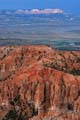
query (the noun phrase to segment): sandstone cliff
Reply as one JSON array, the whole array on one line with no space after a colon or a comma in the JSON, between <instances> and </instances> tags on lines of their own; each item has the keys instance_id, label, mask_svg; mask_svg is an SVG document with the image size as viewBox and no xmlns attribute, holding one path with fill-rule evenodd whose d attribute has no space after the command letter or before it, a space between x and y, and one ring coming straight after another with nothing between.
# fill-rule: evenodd
<instances>
[{"instance_id":1,"label":"sandstone cliff","mask_svg":"<svg viewBox=\"0 0 80 120\"><path fill-rule=\"evenodd\" d=\"M78 50L77 52L73 51L61 51L53 49L47 46L16 46L14 47L1 47L0 50L0 120L52 120L80 120L80 53Z\"/></svg>"}]
</instances>

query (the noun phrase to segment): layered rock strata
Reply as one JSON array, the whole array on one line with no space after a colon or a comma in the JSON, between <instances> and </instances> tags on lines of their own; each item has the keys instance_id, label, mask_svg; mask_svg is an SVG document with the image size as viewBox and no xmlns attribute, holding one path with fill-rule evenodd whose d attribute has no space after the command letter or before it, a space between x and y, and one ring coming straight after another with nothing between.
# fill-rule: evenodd
<instances>
[{"instance_id":1,"label":"layered rock strata","mask_svg":"<svg viewBox=\"0 0 80 120\"><path fill-rule=\"evenodd\" d=\"M61 51L50 48L52 47L44 46L35 46L31 45L33 46L25 46L5 47L1 47L0 50L0 120L52 120L80 120L80 52L78 51Z\"/></svg>"}]
</instances>

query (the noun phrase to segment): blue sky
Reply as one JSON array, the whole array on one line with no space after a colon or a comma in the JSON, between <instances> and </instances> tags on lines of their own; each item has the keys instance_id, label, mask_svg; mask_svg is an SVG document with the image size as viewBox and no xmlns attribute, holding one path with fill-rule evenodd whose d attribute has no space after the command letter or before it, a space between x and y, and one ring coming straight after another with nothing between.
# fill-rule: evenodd
<instances>
[{"instance_id":1,"label":"blue sky","mask_svg":"<svg viewBox=\"0 0 80 120\"><path fill-rule=\"evenodd\" d=\"M0 0L0 9L30 9L37 8L41 9L48 8L57 8L65 10L64 11L69 13L80 14L80 0Z\"/></svg>"}]
</instances>

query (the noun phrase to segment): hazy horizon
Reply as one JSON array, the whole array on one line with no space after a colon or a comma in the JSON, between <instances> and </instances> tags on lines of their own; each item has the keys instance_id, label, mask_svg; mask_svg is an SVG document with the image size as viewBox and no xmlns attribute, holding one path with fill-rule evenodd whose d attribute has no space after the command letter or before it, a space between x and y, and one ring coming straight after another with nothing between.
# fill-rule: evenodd
<instances>
[{"instance_id":1,"label":"hazy horizon","mask_svg":"<svg viewBox=\"0 0 80 120\"><path fill-rule=\"evenodd\" d=\"M66 13L79 14L80 16L80 8L79 10L80 6L80 1L78 0L65 0L67 1L63 0L43 0L45 1L41 0L16 0L18 1L14 0L0 0L0 10L5 10L3 9L9 10L24 9L55 9L56 8L64 10Z\"/></svg>"},{"instance_id":2,"label":"hazy horizon","mask_svg":"<svg viewBox=\"0 0 80 120\"><path fill-rule=\"evenodd\" d=\"M51 44L51 45L61 49L74 50L80 50L80 9L80 1L78 0L43 0L16 0L0 0L0 45L12 45L19 44L17 45L30 44ZM66 13L68 14L63 14Z\"/></svg>"}]
</instances>

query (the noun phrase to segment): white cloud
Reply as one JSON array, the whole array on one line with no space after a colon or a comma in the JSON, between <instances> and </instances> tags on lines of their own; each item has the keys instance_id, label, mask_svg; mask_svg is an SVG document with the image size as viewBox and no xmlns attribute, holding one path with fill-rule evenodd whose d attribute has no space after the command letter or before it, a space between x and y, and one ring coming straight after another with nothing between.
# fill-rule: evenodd
<instances>
[{"instance_id":1,"label":"white cloud","mask_svg":"<svg viewBox=\"0 0 80 120\"><path fill-rule=\"evenodd\" d=\"M19 14L50 14L63 13L64 11L60 9L41 9L43 10L37 9L33 9L31 10L17 10L16 13Z\"/></svg>"}]
</instances>

